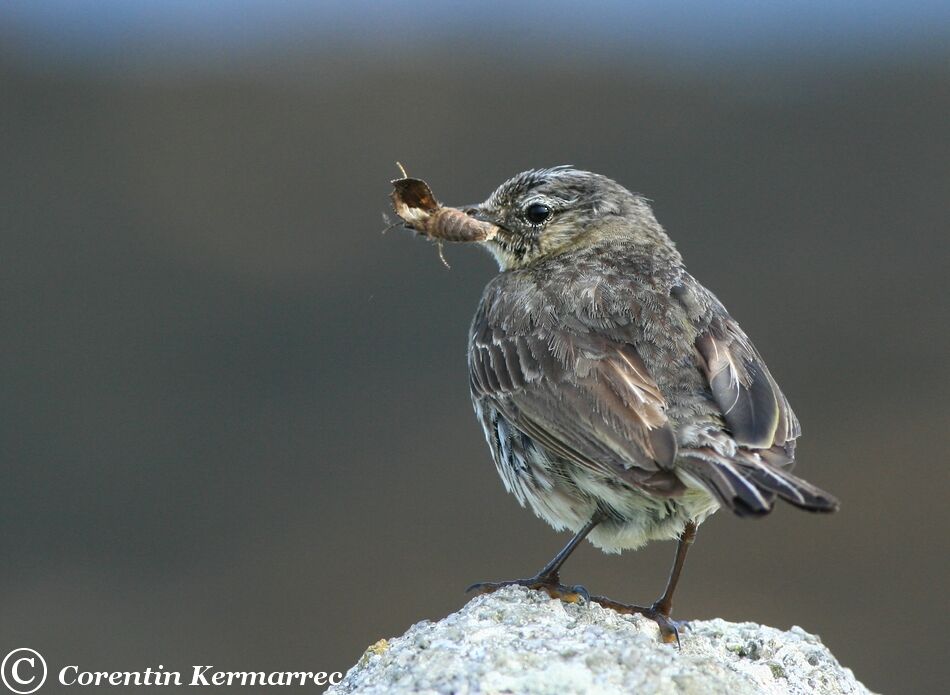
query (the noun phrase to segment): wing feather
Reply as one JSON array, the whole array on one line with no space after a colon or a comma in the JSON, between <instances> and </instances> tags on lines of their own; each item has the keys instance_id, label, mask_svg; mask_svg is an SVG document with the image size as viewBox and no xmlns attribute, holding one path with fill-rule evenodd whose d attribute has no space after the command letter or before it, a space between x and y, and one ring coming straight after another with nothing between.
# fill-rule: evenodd
<instances>
[{"instance_id":1,"label":"wing feather","mask_svg":"<svg viewBox=\"0 0 950 695\"><path fill-rule=\"evenodd\" d=\"M713 324L697 337L696 344L713 397L720 409L734 439L741 445L758 449L767 449L777 444L784 444L797 438L800 433L799 424L786 399L757 351L735 322L727 318Z\"/></svg>"},{"instance_id":2,"label":"wing feather","mask_svg":"<svg viewBox=\"0 0 950 695\"><path fill-rule=\"evenodd\" d=\"M671 469L676 455L675 435L666 415L667 404L634 346L568 325L524 335L510 335L499 325L489 326L481 314L473 327L469 358L473 397L489 402L517 428L554 453L601 476L619 478L635 485L661 481L657 473Z\"/></svg>"}]
</instances>

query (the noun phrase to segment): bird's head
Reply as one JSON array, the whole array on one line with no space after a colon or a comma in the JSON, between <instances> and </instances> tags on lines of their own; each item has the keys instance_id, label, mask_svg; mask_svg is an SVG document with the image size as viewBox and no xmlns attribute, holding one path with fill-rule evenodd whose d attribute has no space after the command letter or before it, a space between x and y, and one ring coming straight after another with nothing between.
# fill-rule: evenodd
<instances>
[{"instance_id":1,"label":"bird's head","mask_svg":"<svg viewBox=\"0 0 950 695\"><path fill-rule=\"evenodd\" d=\"M498 226L501 231L490 240L483 242L496 258L502 270L510 270L529 266L572 249L611 239L672 248L672 243L657 222L647 200L604 176L566 166L530 170L519 174L505 182L483 203L462 208L471 216Z\"/></svg>"}]
</instances>

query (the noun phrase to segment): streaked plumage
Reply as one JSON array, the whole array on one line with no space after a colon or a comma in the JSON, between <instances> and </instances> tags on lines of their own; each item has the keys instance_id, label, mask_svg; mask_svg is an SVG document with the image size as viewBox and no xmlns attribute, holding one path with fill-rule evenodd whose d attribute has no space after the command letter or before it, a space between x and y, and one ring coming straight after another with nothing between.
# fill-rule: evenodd
<instances>
[{"instance_id":1,"label":"streaked plumage","mask_svg":"<svg viewBox=\"0 0 950 695\"><path fill-rule=\"evenodd\" d=\"M671 616L673 595L698 524L723 505L740 516L761 516L770 512L777 497L811 511L834 511L836 499L789 472L800 427L791 407L754 346L718 300L686 271L680 254L656 220L647 201L606 177L568 167L525 171L501 185L484 203L461 210L440 205L425 182L405 177L394 181L394 209L407 226L434 240L478 241L495 256L502 272L486 286L470 332L469 361L472 399L499 473L508 491L556 529L571 529L575 537L532 578L475 584L469 589L487 593L513 584L528 587L568 601L587 599L617 611L641 614L657 622L662 640L679 642L678 628ZM651 606L626 604L560 584L560 568L584 538L609 553L638 548L649 540L679 539L666 590Z\"/></svg>"},{"instance_id":2,"label":"streaked plumage","mask_svg":"<svg viewBox=\"0 0 950 695\"><path fill-rule=\"evenodd\" d=\"M800 423L758 352L720 302L685 270L681 257L655 218L646 200L605 177L564 167L520 173L468 213L502 227L502 232L486 244L503 270L486 288L471 328L469 360L473 402L506 489L555 528L579 531L598 511L606 516L587 538L607 552L640 547L645 541L677 538L688 521L700 522L722 505L745 517L769 513L777 496L804 509L828 511L837 507L834 498L790 473ZM531 204L549 207L551 218L538 226L524 218Z\"/></svg>"}]
</instances>

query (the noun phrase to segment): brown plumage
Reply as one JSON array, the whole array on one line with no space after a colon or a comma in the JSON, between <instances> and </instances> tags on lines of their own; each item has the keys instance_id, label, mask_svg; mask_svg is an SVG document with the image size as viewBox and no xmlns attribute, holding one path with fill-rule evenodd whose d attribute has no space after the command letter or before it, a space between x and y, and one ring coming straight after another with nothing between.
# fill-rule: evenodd
<instances>
[{"instance_id":1,"label":"brown plumage","mask_svg":"<svg viewBox=\"0 0 950 695\"><path fill-rule=\"evenodd\" d=\"M506 489L556 529L569 529L577 534L568 547L532 579L476 586L483 592L516 582L563 597L575 594L559 584L558 569L579 541L585 537L609 553L636 548L650 540L681 539L668 589L652 607L627 607L657 620L667 637L677 634L670 615L673 591L696 527L720 506L742 516L765 516L778 498L809 511L834 511L839 503L832 496L790 473L800 427L789 403L750 340L718 300L686 271L679 253L654 216L646 200L605 177L565 167L524 172L505 183L482 204L466 210L466 215L498 230L481 242L497 259L502 272L487 285L472 325L469 350L470 386L475 409ZM622 604L597 598L614 609Z\"/></svg>"}]
</instances>

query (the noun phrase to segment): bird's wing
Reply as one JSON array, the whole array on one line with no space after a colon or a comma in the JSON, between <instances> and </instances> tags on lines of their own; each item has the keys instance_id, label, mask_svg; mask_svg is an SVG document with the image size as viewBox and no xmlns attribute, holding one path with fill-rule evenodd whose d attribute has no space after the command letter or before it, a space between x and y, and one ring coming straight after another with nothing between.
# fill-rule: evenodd
<instances>
[{"instance_id":1,"label":"bird's wing","mask_svg":"<svg viewBox=\"0 0 950 695\"><path fill-rule=\"evenodd\" d=\"M740 445L754 449L770 449L777 446L784 447L800 436L800 425L787 400L766 366L764 361L747 336L715 299L718 310L707 328L698 335L696 344L701 366L707 378L713 398L719 407L732 436Z\"/></svg>"},{"instance_id":2,"label":"bird's wing","mask_svg":"<svg viewBox=\"0 0 950 695\"><path fill-rule=\"evenodd\" d=\"M725 431L740 447L730 455L710 445L681 450L678 464L683 471L698 478L724 504L741 516L769 513L776 495L797 506L814 511L833 511L839 504L832 495L791 474L788 470L793 462L795 441L800 435L800 426L786 399L753 344L716 298L686 273L682 283L672 288L671 296L679 301L696 331L695 344L696 363L707 379L710 394L724 421Z\"/></svg>"},{"instance_id":3,"label":"bird's wing","mask_svg":"<svg viewBox=\"0 0 950 695\"><path fill-rule=\"evenodd\" d=\"M717 298L688 274L684 273L680 284L672 288L671 297L678 301L695 330L696 362L706 377L711 395L721 412L729 433L738 444L749 449L761 451L763 456L771 456L766 450L771 450L784 461L775 460L775 464L790 463L795 440L801 435L800 425L787 400L751 341Z\"/></svg>"},{"instance_id":4,"label":"bird's wing","mask_svg":"<svg viewBox=\"0 0 950 695\"><path fill-rule=\"evenodd\" d=\"M786 463L790 462L793 443L801 434L801 428L789 404L758 351L716 296L685 272L681 283L673 288L670 295L679 302L696 331L696 362L709 384L709 390L724 419L729 432L739 445L755 450L786 449L789 456Z\"/></svg>"},{"instance_id":5,"label":"bird's wing","mask_svg":"<svg viewBox=\"0 0 950 695\"><path fill-rule=\"evenodd\" d=\"M707 377L713 398L719 407L730 435L740 446L735 456L726 461L718 452L698 450L684 454L681 464L687 470L698 475L721 500L740 515L768 513L775 494L796 506L813 511L828 512L838 509L836 497L789 473L794 457L795 441L801 434L799 422L758 352L736 323L723 311L716 314L706 330L697 336L696 345L699 361Z\"/></svg>"},{"instance_id":6,"label":"bird's wing","mask_svg":"<svg viewBox=\"0 0 950 695\"><path fill-rule=\"evenodd\" d=\"M500 326L490 324L480 312L473 326L469 360L473 398L489 401L511 424L552 452L597 474L643 486L661 488L673 478L667 474L676 456L676 439L666 416L666 401L633 345L615 341L594 332L562 326L528 334L511 334Z\"/></svg>"}]
</instances>

